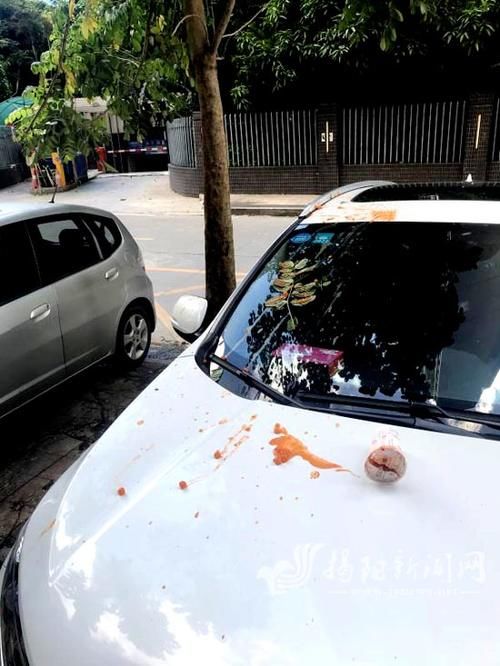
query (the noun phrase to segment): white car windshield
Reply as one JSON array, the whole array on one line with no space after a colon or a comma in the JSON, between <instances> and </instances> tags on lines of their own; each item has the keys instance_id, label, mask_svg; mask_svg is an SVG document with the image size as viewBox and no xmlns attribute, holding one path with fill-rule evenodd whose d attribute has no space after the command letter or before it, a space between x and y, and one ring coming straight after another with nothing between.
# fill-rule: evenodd
<instances>
[{"instance_id":1,"label":"white car windshield","mask_svg":"<svg viewBox=\"0 0 500 666\"><path fill-rule=\"evenodd\" d=\"M217 354L271 388L290 397L307 394L319 396L346 395L399 401L432 399L445 408L500 414L500 337L497 329L500 304L500 226L462 223L343 222L331 224L306 223L296 226L244 293L225 326L219 341Z\"/></svg>"}]
</instances>

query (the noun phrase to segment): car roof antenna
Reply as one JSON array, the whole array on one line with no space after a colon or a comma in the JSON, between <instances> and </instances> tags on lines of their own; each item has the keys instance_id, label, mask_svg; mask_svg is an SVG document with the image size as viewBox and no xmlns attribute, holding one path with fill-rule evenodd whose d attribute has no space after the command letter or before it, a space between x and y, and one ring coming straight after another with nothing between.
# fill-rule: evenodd
<instances>
[{"instance_id":1,"label":"car roof antenna","mask_svg":"<svg viewBox=\"0 0 500 666\"><path fill-rule=\"evenodd\" d=\"M52 181L54 185L54 190L52 194L52 196L49 202L49 204L54 204L55 202L55 198L57 191L57 171L53 178L55 179L52 179L52 175L47 167L44 167L47 175L49 179L49 181Z\"/></svg>"},{"instance_id":2,"label":"car roof antenna","mask_svg":"<svg viewBox=\"0 0 500 666\"><path fill-rule=\"evenodd\" d=\"M57 191L57 185L56 185L53 192L52 196L49 202L50 204L54 204L55 202L55 198Z\"/></svg>"}]
</instances>

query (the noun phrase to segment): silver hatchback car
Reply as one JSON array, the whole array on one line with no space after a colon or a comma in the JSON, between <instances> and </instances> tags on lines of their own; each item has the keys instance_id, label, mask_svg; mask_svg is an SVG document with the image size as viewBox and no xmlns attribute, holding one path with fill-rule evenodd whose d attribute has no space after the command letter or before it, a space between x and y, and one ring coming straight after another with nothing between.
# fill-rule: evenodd
<instances>
[{"instance_id":1,"label":"silver hatchback car","mask_svg":"<svg viewBox=\"0 0 500 666\"><path fill-rule=\"evenodd\" d=\"M88 207L53 204L44 206L2 205L0 211L0 417L4 415L57 384L107 357L114 355L123 366L133 368L146 358L155 324L155 315L152 283L146 274L141 251L124 225L111 213Z\"/></svg>"}]
</instances>

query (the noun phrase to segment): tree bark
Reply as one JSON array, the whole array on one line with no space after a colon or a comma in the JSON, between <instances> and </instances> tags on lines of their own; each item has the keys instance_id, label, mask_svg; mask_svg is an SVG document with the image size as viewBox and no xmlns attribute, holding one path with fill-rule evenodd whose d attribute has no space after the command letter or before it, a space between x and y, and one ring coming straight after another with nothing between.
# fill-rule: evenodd
<instances>
[{"instance_id":1,"label":"tree bark","mask_svg":"<svg viewBox=\"0 0 500 666\"><path fill-rule=\"evenodd\" d=\"M236 286L235 273L233 230L231 221L229 170L227 147L223 119L223 110L218 80L216 50L210 42L203 0L184 0L190 58L193 68L201 114L204 191L206 296L209 304L208 315L212 319L221 308Z\"/></svg>"}]
</instances>

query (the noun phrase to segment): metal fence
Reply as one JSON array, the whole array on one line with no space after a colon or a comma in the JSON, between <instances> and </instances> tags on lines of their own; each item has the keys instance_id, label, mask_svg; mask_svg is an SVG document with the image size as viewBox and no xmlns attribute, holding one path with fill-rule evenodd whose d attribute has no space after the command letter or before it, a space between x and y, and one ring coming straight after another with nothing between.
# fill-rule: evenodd
<instances>
[{"instance_id":1,"label":"metal fence","mask_svg":"<svg viewBox=\"0 0 500 666\"><path fill-rule=\"evenodd\" d=\"M228 145L230 167L296 166L311 165L317 164L317 112L313 110L295 110L291 111L281 111L225 114L224 121Z\"/></svg>"},{"instance_id":2,"label":"metal fence","mask_svg":"<svg viewBox=\"0 0 500 666\"><path fill-rule=\"evenodd\" d=\"M188 167L195 167L197 166L192 117L178 118L167 124L167 133L170 161L173 165Z\"/></svg>"},{"instance_id":3,"label":"metal fence","mask_svg":"<svg viewBox=\"0 0 500 666\"><path fill-rule=\"evenodd\" d=\"M494 105L492 123L492 136L490 150L490 161L500 161L500 98L497 98Z\"/></svg>"},{"instance_id":4,"label":"metal fence","mask_svg":"<svg viewBox=\"0 0 500 666\"><path fill-rule=\"evenodd\" d=\"M341 116L342 138L342 159L345 164L359 165L364 164L417 163L453 163L462 162L466 106L465 100L454 100L364 107L360 106L343 108Z\"/></svg>"},{"instance_id":5,"label":"metal fence","mask_svg":"<svg viewBox=\"0 0 500 666\"><path fill-rule=\"evenodd\" d=\"M12 129L9 127L0 127L0 169L6 169L13 168L20 165L24 165L24 160L19 145L13 141Z\"/></svg>"},{"instance_id":6,"label":"metal fence","mask_svg":"<svg viewBox=\"0 0 500 666\"><path fill-rule=\"evenodd\" d=\"M459 163L463 161L465 127L467 104L463 98L436 101L365 106L347 106L340 109L339 156L342 163L348 165L393 164L436 164ZM316 110L281 111L224 114L224 124L228 147L229 163L231 167L288 167L317 165L319 138ZM167 124L170 160L174 166L197 167L193 119L185 116ZM495 132L492 151L494 160L500 160L500 98L495 109Z\"/></svg>"}]
</instances>

